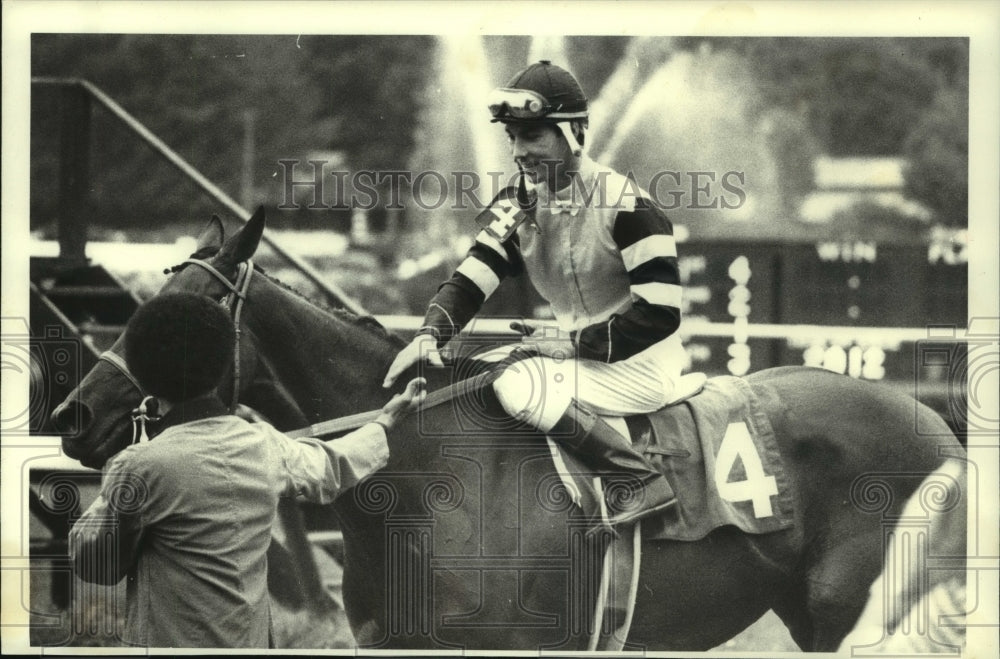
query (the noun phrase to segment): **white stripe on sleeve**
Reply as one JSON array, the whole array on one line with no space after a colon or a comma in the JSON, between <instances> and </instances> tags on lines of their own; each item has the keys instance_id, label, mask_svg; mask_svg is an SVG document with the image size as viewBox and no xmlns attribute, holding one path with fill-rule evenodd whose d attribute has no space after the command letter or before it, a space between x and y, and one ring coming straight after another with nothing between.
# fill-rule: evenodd
<instances>
[{"instance_id":1,"label":"white stripe on sleeve","mask_svg":"<svg viewBox=\"0 0 1000 659\"><path fill-rule=\"evenodd\" d=\"M660 234L654 234L641 239L632 245L621 250L626 270L631 271L640 265L647 262L656 257L677 257L677 252L675 239L672 235Z\"/></svg>"},{"instance_id":2,"label":"white stripe on sleeve","mask_svg":"<svg viewBox=\"0 0 1000 659\"><path fill-rule=\"evenodd\" d=\"M654 282L635 285L631 285L630 289L633 294L643 299L650 304L680 308L682 303L682 287L678 285Z\"/></svg>"},{"instance_id":3,"label":"white stripe on sleeve","mask_svg":"<svg viewBox=\"0 0 1000 659\"><path fill-rule=\"evenodd\" d=\"M457 269L457 272L461 273L474 282L487 298L496 290L500 282L498 276L484 263L478 259L470 256L465 259Z\"/></svg>"}]
</instances>

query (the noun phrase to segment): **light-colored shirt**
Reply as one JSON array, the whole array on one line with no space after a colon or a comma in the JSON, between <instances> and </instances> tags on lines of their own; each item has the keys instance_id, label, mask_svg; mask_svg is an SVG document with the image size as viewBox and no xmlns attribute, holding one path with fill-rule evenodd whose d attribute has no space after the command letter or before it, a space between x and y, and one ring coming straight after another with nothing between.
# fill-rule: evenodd
<instances>
[{"instance_id":1,"label":"light-colored shirt","mask_svg":"<svg viewBox=\"0 0 1000 659\"><path fill-rule=\"evenodd\" d=\"M669 280L632 282L628 272L656 257L677 258L676 246L667 226L646 229L647 235L615 236L619 213L635 214L637 198L649 198L634 182L608 168L600 166L588 158L582 158L578 175L571 184L554 192L542 181L535 188L538 203L534 223L528 223L519 230L521 256L532 284L549 304L560 328L568 332L577 332L597 323L605 323L614 315L626 312L637 298L653 304L677 308L681 307L681 288L678 282Z\"/></svg>"},{"instance_id":2,"label":"light-colored shirt","mask_svg":"<svg viewBox=\"0 0 1000 659\"><path fill-rule=\"evenodd\" d=\"M341 493L388 462L388 448L383 427L371 423L349 435L329 442L312 439L290 440L266 423L250 423L229 415L211 417L169 427L151 441L127 447L106 464L100 495L75 525L70 534L70 552L76 572L85 581L112 585L128 575L125 641L144 647L268 647L270 624L266 555L279 496L299 496L312 502L329 503Z\"/></svg>"},{"instance_id":3,"label":"light-colored shirt","mask_svg":"<svg viewBox=\"0 0 1000 659\"><path fill-rule=\"evenodd\" d=\"M652 203L647 193L633 181L584 157L571 185L552 193L543 182L532 190L537 202L532 210L521 189L517 194L519 207L529 216L503 244L487 229L483 229L451 279L442 284L431 303L418 334L433 334L440 347L464 327L505 278L523 268L542 297L549 303L560 328L570 334L579 357L605 362L617 362L662 345L664 355L677 353L678 340L668 341L680 325L681 289L673 227L664 213ZM491 207L513 197L507 189L492 202Z\"/></svg>"}]
</instances>

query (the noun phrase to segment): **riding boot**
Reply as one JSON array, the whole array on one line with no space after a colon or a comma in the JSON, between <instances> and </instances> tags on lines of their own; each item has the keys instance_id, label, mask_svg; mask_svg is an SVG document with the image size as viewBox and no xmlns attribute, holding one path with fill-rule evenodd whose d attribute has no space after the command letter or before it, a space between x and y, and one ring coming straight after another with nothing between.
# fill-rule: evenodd
<instances>
[{"instance_id":1,"label":"riding boot","mask_svg":"<svg viewBox=\"0 0 1000 659\"><path fill-rule=\"evenodd\" d=\"M587 464L601 472L605 480L605 499L608 509L608 527L632 522L665 511L677 502L672 488L664 476L653 468L644 457L633 448L630 441L615 430L596 414L580 407L576 401L572 401L568 409L547 435L576 454Z\"/></svg>"}]
</instances>

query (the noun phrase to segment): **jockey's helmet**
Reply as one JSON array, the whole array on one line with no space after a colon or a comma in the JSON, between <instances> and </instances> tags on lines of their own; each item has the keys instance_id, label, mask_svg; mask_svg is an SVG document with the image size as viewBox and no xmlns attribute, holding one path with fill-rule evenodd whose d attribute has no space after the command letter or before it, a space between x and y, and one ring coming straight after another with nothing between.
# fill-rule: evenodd
<instances>
[{"instance_id":1,"label":"jockey's helmet","mask_svg":"<svg viewBox=\"0 0 1000 659\"><path fill-rule=\"evenodd\" d=\"M488 106L493 122L509 123L516 122L537 122L557 124L575 153L580 154L581 148L570 127L574 123L581 129L587 126L588 112L588 100L577 80L569 72L547 60L541 60L516 73L505 86L494 90L489 97Z\"/></svg>"},{"instance_id":2,"label":"jockey's helmet","mask_svg":"<svg viewBox=\"0 0 1000 659\"><path fill-rule=\"evenodd\" d=\"M209 297L189 292L159 294L141 306L128 322L125 334L125 358L129 369L147 393L174 402L187 400L208 394L214 390L232 364L236 336L233 323L224 307Z\"/></svg>"},{"instance_id":3,"label":"jockey's helmet","mask_svg":"<svg viewBox=\"0 0 1000 659\"><path fill-rule=\"evenodd\" d=\"M578 82L569 72L546 59L531 65L514 75L506 86L494 90L490 96L488 105L494 122L531 121L553 122L588 118L588 101Z\"/></svg>"}]
</instances>

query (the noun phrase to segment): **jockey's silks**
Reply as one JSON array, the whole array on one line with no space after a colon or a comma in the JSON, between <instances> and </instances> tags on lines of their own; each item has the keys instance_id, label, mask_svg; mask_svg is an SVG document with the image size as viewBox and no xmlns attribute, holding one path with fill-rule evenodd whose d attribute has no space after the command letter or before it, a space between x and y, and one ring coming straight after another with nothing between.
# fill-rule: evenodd
<instances>
[{"instance_id":1,"label":"jockey's silks","mask_svg":"<svg viewBox=\"0 0 1000 659\"><path fill-rule=\"evenodd\" d=\"M421 332L434 334L442 345L468 322L505 277L524 269L540 294L548 301L560 329L572 334L579 356L608 363L629 358L670 337L680 323L681 290L676 247L671 223L635 182L584 157L569 186L552 193L543 181L533 188L537 206L528 221L517 223L517 232L502 244L485 228L452 278L443 284L429 306Z\"/></svg>"}]
</instances>

